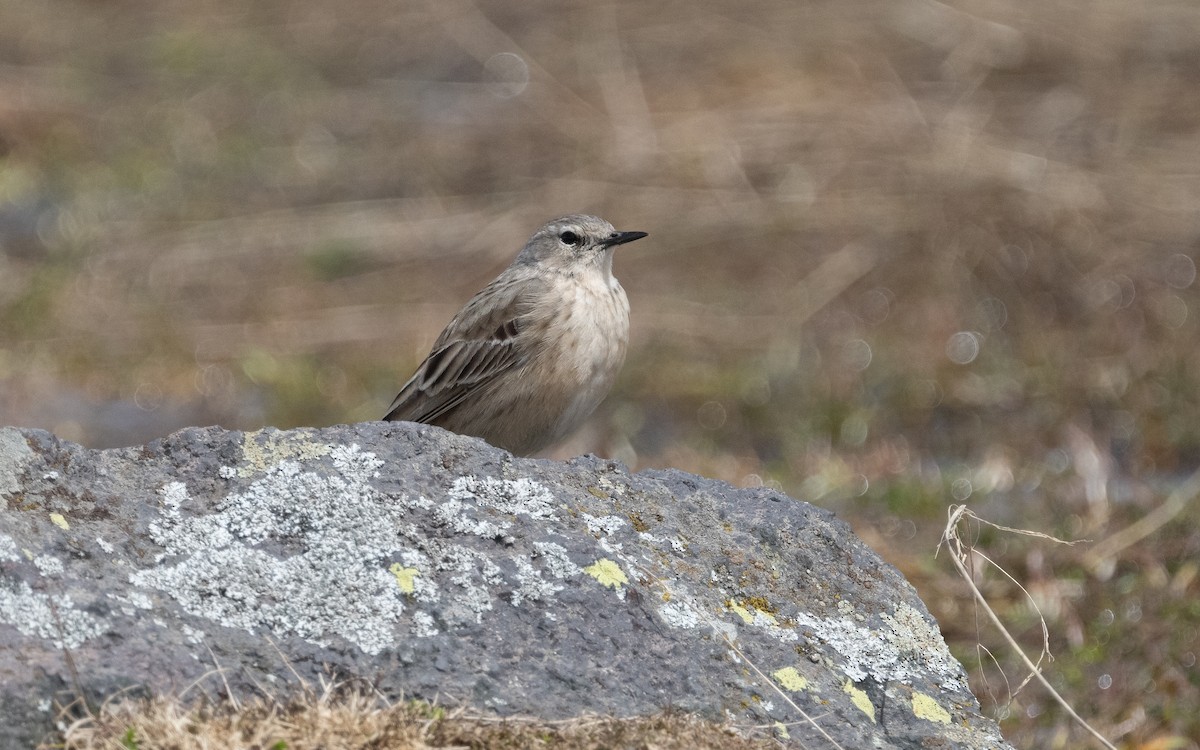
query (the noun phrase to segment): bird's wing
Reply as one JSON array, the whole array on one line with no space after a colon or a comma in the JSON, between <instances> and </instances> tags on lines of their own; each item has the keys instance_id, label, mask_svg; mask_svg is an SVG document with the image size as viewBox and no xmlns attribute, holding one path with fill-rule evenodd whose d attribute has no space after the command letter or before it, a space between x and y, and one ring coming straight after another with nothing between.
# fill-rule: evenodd
<instances>
[{"instance_id":1,"label":"bird's wing","mask_svg":"<svg viewBox=\"0 0 1200 750\"><path fill-rule=\"evenodd\" d=\"M517 283L502 276L476 295L450 323L435 343L431 352L395 398L384 419L434 423L505 372L522 363L524 358L513 342L522 329L531 287L536 281L527 279Z\"/></svg>"}]
</instances>

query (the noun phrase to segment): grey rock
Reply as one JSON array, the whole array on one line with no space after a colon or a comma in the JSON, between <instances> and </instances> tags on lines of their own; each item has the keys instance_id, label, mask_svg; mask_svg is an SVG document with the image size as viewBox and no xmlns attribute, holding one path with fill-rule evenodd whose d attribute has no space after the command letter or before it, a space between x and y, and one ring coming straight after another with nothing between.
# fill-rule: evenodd
<instances>
[{"instance_id":1,"label":"grey rock","mask_svg":"<svg viewBox=\"0 0 1200 750\"><path fill-rule=\"evenodd\" d=\"M832 747L822 732L845 748L1008 748L994 724L982 716L935 624L910 585L828 512L768 489L740 489L677 471L629 472L619 464L588 456L564 463L515 458L478 440L408 423L368 423L319 429L246 432L191 428L140 447L95 452L35 430L0 429L0 714L0 747L30 747L53 730L61 707L83 695L93 705L122 690L129 695L231 690L237 697L298 688L295 675L313 685L320 677L362 677L388 696L463 703L499 714L562 718L591 711L627 717L673 707L746 724L775 725L780 736L805 747Z\"/></svg>"}]
</instances>

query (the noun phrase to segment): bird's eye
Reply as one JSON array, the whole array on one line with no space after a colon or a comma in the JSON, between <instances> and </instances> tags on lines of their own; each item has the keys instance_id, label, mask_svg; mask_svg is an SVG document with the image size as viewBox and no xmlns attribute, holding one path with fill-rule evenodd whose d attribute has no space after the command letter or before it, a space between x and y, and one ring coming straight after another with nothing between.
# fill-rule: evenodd
<instances>
[{"instance_id":1,"label":"bird's eye","mask_svg":"<svg viewBox=\"0 0 1200 750\"><path fill-rule=\"evenodd\" d=\"M568 230L563 232L559 235L559 239L565 244L572 246L578 245L580 241L579 236L574 232Z\"/></svg>"}]
</instances>

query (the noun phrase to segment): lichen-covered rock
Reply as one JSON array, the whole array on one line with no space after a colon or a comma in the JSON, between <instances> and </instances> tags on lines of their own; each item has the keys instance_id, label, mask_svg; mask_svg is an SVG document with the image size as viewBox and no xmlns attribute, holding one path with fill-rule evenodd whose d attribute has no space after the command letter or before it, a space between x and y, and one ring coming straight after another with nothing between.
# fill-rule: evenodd
<instances>
[{"instance_id":1,"label":"lichen-covered rock","mask_svg":"<svg viewBox=\"0 0 1200 750\"><path fill-rule=\"evenodd\" d=\"M589 712L634 715L671 707L762 725L809 747L829 746L822 733L846 748L1007 748L993 723L981 717L961 670L911 586L828 513L768 489L742 490L673 470L630 474L618 464L587 457L564 463L516 459L477 440L407 423L367 423L321 429L240 433L213 428L185 430L143 447L94 452L39 431L0 429L0 712L0 747L31 746L53 728L57 709L84 694L93 703L124 689L173 694L205 679L240 696L325 675L362 677L387 695L461 702L482 710L557 718Z\"/></svg>"}]
</instances>

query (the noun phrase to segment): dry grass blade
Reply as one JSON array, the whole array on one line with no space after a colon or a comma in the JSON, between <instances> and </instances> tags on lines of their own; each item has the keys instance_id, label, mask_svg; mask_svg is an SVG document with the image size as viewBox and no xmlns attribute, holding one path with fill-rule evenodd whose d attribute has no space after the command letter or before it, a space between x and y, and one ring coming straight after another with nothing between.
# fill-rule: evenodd
<instances>
[{"instance_id":1,"label":"dry grass blade","mask_svg":"<svg viewBox=\"0 0 1200 750\"><path fill-rule=\"evenodd\" d=\"M1200 493L1200 469L1197 469L1183 484L1174 490L1162 504L1132 524L1102 540L1086 553L1083 559L1085 567L1094 572L1102 567L1118 553L1144 539L1178 516Z\"/></svg>"},{"instance_id":2,"label":"dry grass blade","mask_svg":"<svg viewBox=\"0 0 1200 750\"><path fill-rule=\"evenodd\" d=\"M878 262L878 252L868 245L849 244L829 256L811 273L792 289L790 297L794 305L791 315L792 323L800 325L875 268Z\"/></svg>"},{"instance_id":3,"label":"dry grass blade","mask_svg":"<svg viewBox=\"0 0 1200 750\"><path fill-rule=\"evenodd\" d=\"M952 505L949 509L949 516L939 547L944 543L951 552L951 558L960 575L971 591L975 602L983 610L1013 651L1025 664L1030 671L1030 677L1038 681L1043 687L1074 721L1087 730L1097 741L1110 750L1116 750L1115 746L1075 712L1073 708L1050 684L1041 673L1040 666L1030 659L998 617L974 582L968 564L971 555L976 554L989 562L1011 580L1016 580L995 563L979 553L963 540L957 527L965 517L983 521L965 506ZM1012 529L1015 532L1037 537L1045 537L1040 532ZM1045 622L1042 618L1043 636L1047 635ZM1022 591L1029 597L1028 592L1021 586Z\"/></svg>"}]
</instances>

